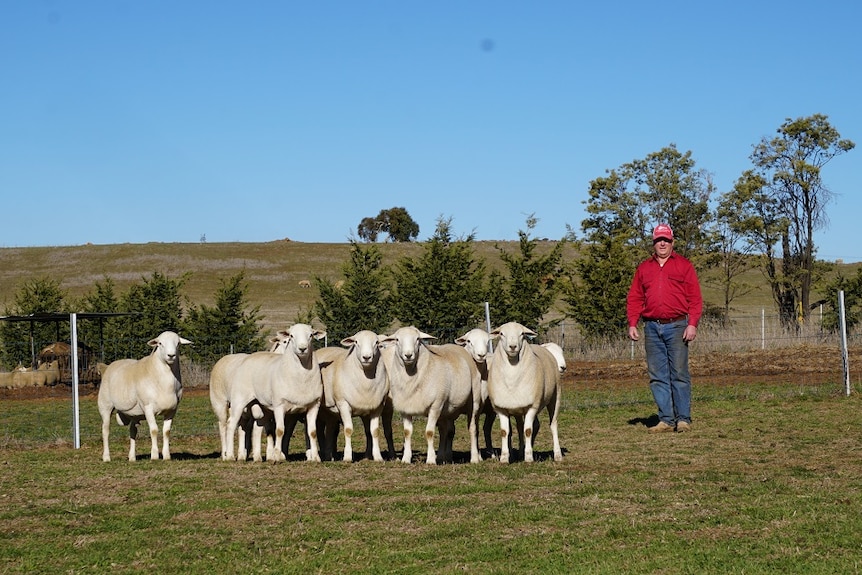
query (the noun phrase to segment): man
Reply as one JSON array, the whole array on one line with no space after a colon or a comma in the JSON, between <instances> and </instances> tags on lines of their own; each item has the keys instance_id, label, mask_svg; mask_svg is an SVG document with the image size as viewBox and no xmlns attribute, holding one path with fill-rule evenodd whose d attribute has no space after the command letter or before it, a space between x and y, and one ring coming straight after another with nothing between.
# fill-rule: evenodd
<instances>
[{"instance_id":1,"label":"man","mask_svg":"<svg viewBox=\"0 0 862 575\"><path fill-rule=\"evenodd\" d=\"M630 339L639 340L638 321L642 318L644 322L645 350L652 394L658 409L659 423L649 429L651 433L675 431L684 432L691 430L691 381L688 358L688 343L695 339L703 305L701 292L695 269L689 260L674 252L673 230L668 224L660 223L653 231L653 255L638 266L627 296L627 315Z\"/></svg>"}]
</instances>

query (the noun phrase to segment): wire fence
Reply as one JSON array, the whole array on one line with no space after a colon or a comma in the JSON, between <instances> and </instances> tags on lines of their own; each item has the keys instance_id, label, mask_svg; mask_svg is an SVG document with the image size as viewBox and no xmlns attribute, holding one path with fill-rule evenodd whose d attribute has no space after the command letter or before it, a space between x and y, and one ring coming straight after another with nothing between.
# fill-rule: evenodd
<instances>
[{"instance_id":1,"label":"wire fence","mask_svg":"<svg viewBox=\"0 0 862 575\"><path fill-rule=\"evenodd\" d=\"M737 378L741 375L755 379L768 376L772 379L784 375L790 384L809 380L815 376L822 380L843 381L844 364L840 349L841 341L840 334L821 329L819 317L814 317L797 331L790 332L782 325L777 313L763 309L736 314L728 328L706 323L699 328L697 339L690 345L693 375L708 376L719 384L723 373L728 378ZM619 337L598 343L590 342L582 337L577 323L567 318L542 334L540 343L550 341L560 345L568 362L576 366L568 374L577 381L606 379L630 381L645 378L645 359L643 341L633 342L628 339L626 325L618 326ZM124 353L139 342L119 341L88 342L87 350L95 350L79 356L80 381L98 385L98 367L100 351L108 348L121 357L135 357L133 353ZM212 362L196 362L186 360L183 365L188 372L185 383L191 387L206 386ZM851 381L857 383L862 373L853 359L862 348L862 335L858 331L848 334ZM232 352L234 342L210 340L194 342L197 350L210 347L218 351L217 357ZM68 384L72 382L71 374L65 369L58 383ZM36 342L35 350L45 346L50 347L55 342ZM12 345L32 347L32 342L13 342ZM783 361L767 361L778 352ZM434 326L422 326L423 330L434 333ZM325 345L339 345L336 341L325 340ZM10 387L2 385L7 378L0 377L0 387ZM459 333L465 333L475 326L468 326Z\"/></svg>"},{"instance_id":2,"label":"wire fence","mask_svg":"<svg viewBox=\"0 0 862 575\"><path fill-rule=\"evenodd\" d=\"M821 330L816 319L792 334L783 328L777 314L760 311L736 316L730 329L704 325L691 345L691 368L693 379L693 402L729 401L754 398L766 402L792 396L837 396L843 393L844 365L839 334ZM588 345L580 335L576 322L566 320L544 334L541 342L552 341L562 346L568 366L564 379L562 410L567 411L598 408L610 405L632 405L632 416L649 416L654 408L649 392L643 341L631 342L626 338L626 326L619 326L620 338L600 345ZM60 382L44 392L51 400L51 424L33 426L27 423L28 414L19 415L17 410L0 409L0 442L9 445L22 441L69 443L68 429L73 402L70 382ZM211 366L182 358L183 386L189 389L189 398L183 400L183 425L177 428L178 433L217 436L216 420L212 414L206 392ZM99 381L88 381L82 387L81 424L83 442L92 445L98 444L100 424L94 401ZM848 334L850 384L858 390L862 376L862 333ZM112 436L120 441L126 431L112 425ZM16 397L13 390L3 390L0 401Z\"/></svg>"}]
</instances>

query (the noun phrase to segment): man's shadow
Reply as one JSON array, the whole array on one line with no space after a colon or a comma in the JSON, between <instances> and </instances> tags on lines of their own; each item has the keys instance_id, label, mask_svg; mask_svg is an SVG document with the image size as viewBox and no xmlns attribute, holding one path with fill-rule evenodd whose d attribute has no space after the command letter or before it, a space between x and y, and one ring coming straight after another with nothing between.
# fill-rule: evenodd
<instances>
[{"instance_id":1,"label":"man's shadow","mask_svg":"<svg viewBox=\"0 0 862 575\"><path fill-rule=\"evenodd\" d=\"M628 420L628 425L641 425L647 428L655 427L660 421L660 420L657 414L653 414L647 417L638 417Z\"/></svg>"}]
</instances>

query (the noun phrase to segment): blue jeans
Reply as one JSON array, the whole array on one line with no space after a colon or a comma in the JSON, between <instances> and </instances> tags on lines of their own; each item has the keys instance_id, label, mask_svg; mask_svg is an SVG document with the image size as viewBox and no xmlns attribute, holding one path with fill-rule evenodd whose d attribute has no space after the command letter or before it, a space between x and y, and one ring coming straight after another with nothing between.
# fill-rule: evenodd
<instances>
[{"instance_id":1,"label":"blue jeans","mask_svg":"<svg viewBox=\"0 0 862 575\"><path fill-rule=\"evenodd\" d=\"M687 325L687 319L664 325L654 321L645 321L645 350L651 390L657 407L660 420L673 427L678 421L691 422L690 408L691 400L691 381L688 358L688 344L683 339L683 334Z\"/></svg>"}]
</instances>

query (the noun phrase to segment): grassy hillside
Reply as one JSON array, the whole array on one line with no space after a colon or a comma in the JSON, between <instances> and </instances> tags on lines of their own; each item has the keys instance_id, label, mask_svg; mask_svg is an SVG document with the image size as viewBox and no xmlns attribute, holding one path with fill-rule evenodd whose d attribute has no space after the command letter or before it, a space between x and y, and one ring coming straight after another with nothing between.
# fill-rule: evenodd
<instances>
[{"instance_id":1,"label":"grassy hillside","mask_svg":"<svg viewBox=\"0 0 862 575\"><path fill-rule=\"evenodd\" d=\"M4 309L14 303L14 294L24 281L39 278L56 278L70 298L77 298L91 290L94 283L110 276L120 291L157 271L173 279L189 274L182 293L196 303L210 304L222 280L244 269L250 288L249 298L252 305L260 305L267 328L280 327L293 321L299 312L310 307L317 296L317 290L299 287L300 280L317 278L341 279L341 266L348 259L349 243L306 243L281 240L262 243L158 243L15 248L0 248L0 304ZM772 309L771 297L760 270L751 270L744 278L753 289L736 301L734 307L747 312L764 307ZM518 242L484 242L474 243L476 255L493 267L501 266L497 245L512 253L518 252ZM387 264L422 253L422 243L404 244L377 244ZM705 300L716 305L722 304L722 295L708 273L702 277ZM859 264L839 266L849 275ZM550 249L553 242L541 242L539 252ZM569 247L565 258L575 258L574 247Z\"/></svg>"}]
</instances>

